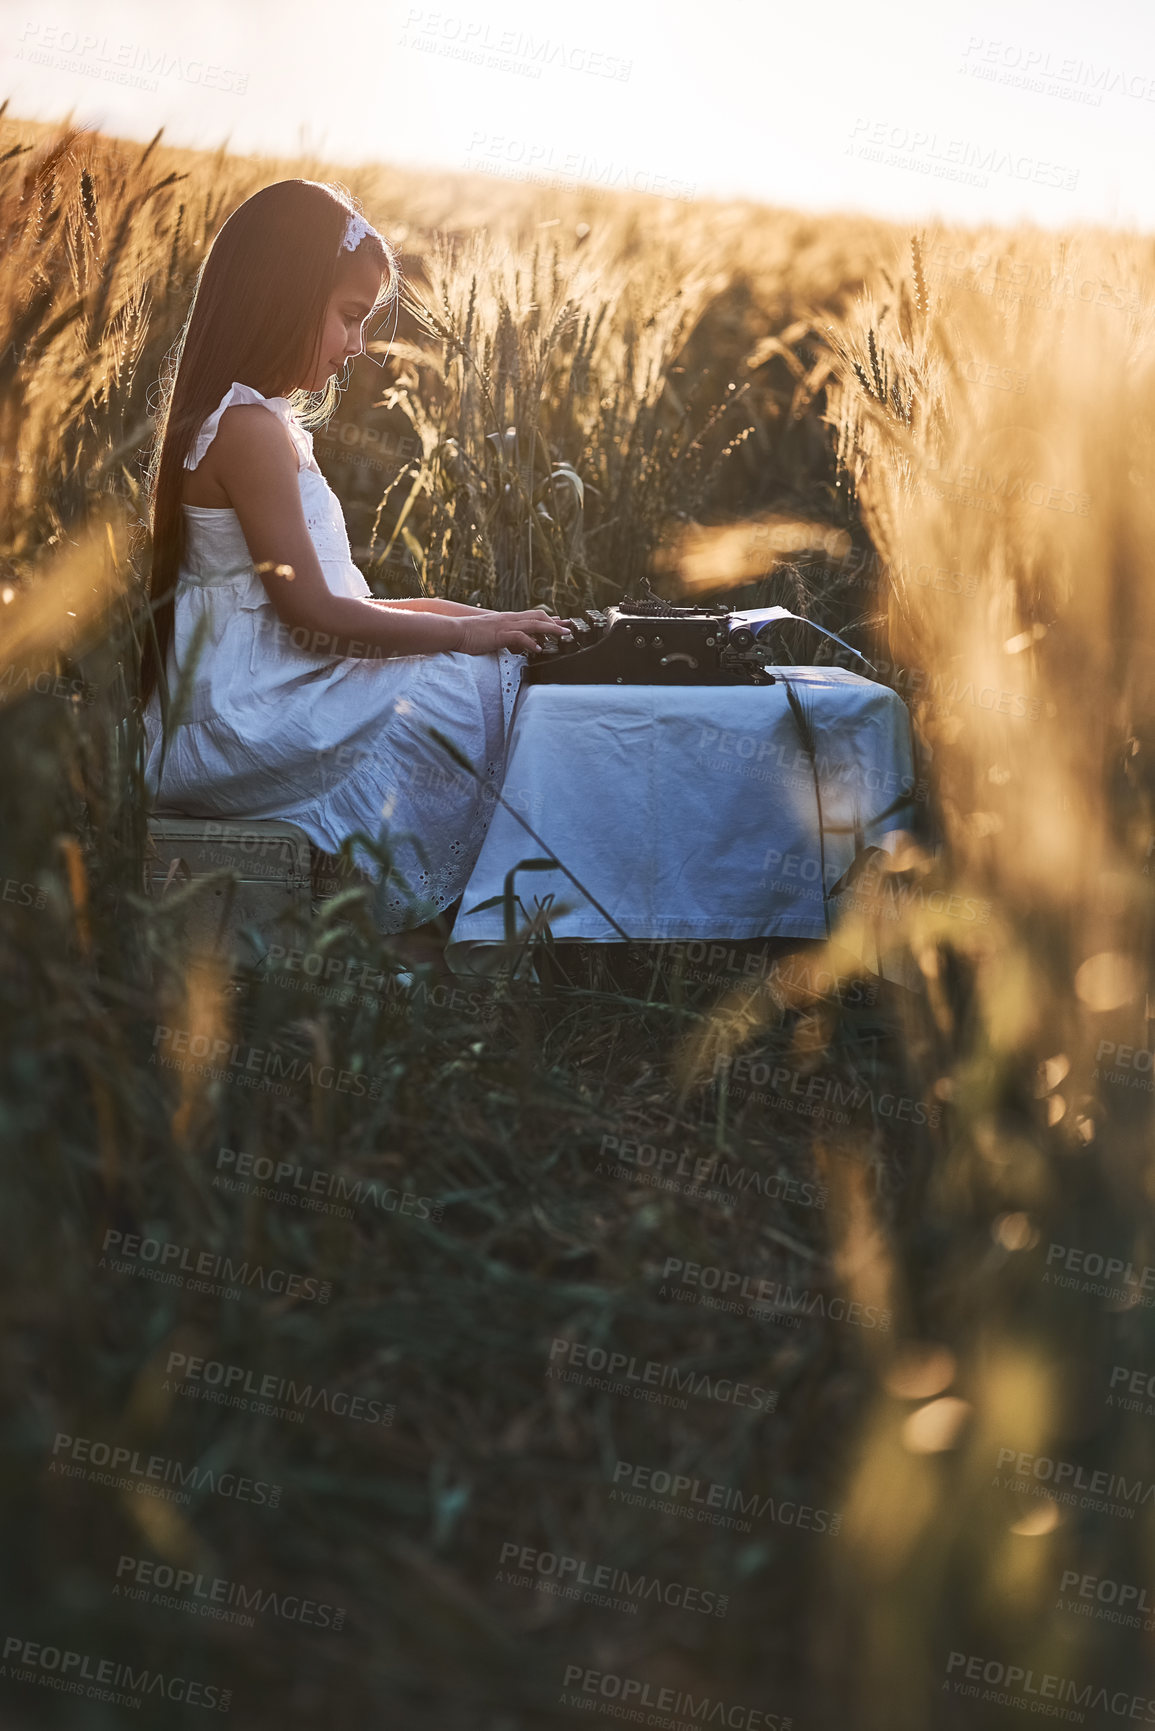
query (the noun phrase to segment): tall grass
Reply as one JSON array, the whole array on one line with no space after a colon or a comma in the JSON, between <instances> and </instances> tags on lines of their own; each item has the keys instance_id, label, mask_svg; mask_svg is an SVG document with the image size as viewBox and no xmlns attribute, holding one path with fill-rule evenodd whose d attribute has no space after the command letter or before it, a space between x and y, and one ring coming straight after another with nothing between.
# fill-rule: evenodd
<instances>
[{"instance_id":1,"label":"tall grass","mask_svg":"<svg viewBox=\"0 0 1155 1731\"><path fill-rule=\"evenodd\" d=\"M657 259L641 290L607 229L564 261L559 243L536 241L528 258L494 258L487 236L454 245L442 238L427 261L428 296L408 296L407 311L441 352L412 345L404 351L417 375L385 400L409 416L424 455L405 502L420 502L409 530L402 511L394 528L417 559L425 588L438 593L484 593L501 606L594 604L616 598L637 578L672 513L700 510L736 440L722 447L708 464L694 400L702 391L695 381L682 404L671 388L670 369L689 332L702 318L708 286L704 275L666 278ZM711 417L720 422L737 406L726 402Z\"/></svg>"},{"instance_id":2,"label":"tall grass","mask_svg":"<svg viewBox=\"0 0 1155 1731\"><path fill-rule=\"evenodd\" d=\"M1151 717L1149 247L1124 237L922 236L915 246L880 225L539 191L305 162L242 162L4 121L0 167L4 491L0 966L5 1172L6 1626L26 1638L229 1686L244 1724L519 1728L591 1719L561 1699L573 1664L828 1726L976 1724L990 1709L954 1692L956 1653L1138 1689L1141 1651L1130 1628L1055 1610L1062 1575L1149 1581L1149 1507L1125 1519L992 1485L1005 1449L1141 1477L1149 1417L1107 1403L1113 1367L1151 1362L1142 1278L1111 1299L1046 1282L1051 1243L1149 1265L1150 1116L1144 995L1150 979ZM183 937L181 894L146 899L135 675L147 540L140 517L150 389L176 337L204 248L230 209L267 179L338 173L400 247L409 290L386 373L357 372L327 461L376 589L575 608L640 585L805 602L838 631L861 629L915 709L930 758L939 842L914 812L909 845L852 885L829 947L764 966L736 945L709 961L642 950L577 983L404 987L356 889L283 935L300 968L229 973ZM205 1493L186 1506L52 1471L61 1432L283 1485L278 1511ZM125 1557L347 1608L339 1635L265 1613L252 1629L114 1593ZM822 1313L791 1327L662 1297L668 1258L845 1296L893 1322L868 1329ZM663 1407L548 1374L558 1340L776 1391L772 1414L702 1397ZM724 1617L648 1595L635 1613L497 1578L510 1545L726 1597ZM173 1355L344 1392L395 1410L388 1425L311 1409L299 1420L193 1398ZM136 1236L330 1285L325 1300L242 1284L238 1298L114 1270L106 1248ZM668 1515L611 1496L622 1459L775 1502L752 1532ZM861 1102L842 1128L752 1096L714 1064L719 1052L762 1059ZM115 1725L120 1709L1 1678L12 1724ZM438 1205L320 1211L337 1178ZM281 1199L235 1186L241 1156L285 1166ZM836 1536L787 1519L785 1507L842 1514ZM176 1039L221 1053L216 1078L189 1064ZM279 1093L245 1086L252 1054L285 1082ZM698 1184L655 1184L659 1164L698 1173ZM138 1722L174 1723L153 1697Z\"/></svg>"},{"instance_id":3,"label":"tall grass","mask_svg":"<svg viewBox=\"0 0 1155 1731\"><path fill-rule=\"evenodd\" d=\"M953 1650L1137 1692L1147 1675L1133 1631L1059 1615L1062 1575L1150 1579L1153 1492L1119 1516L1065 1500L1030 1466L1016 1495L998 1486L1000 1452L1073 1462L1134 1481L1149 1456L1150 1418L1140 1402L1121 1414L1110 1372L1152 1358L1141 1270L1151 1262L1151 984L1155 604L1148 570L1152 533L1152 279L1149 248L1137 241L990 234L969 239L970 267L929 276L917 238L905 270L878 284L831 333L840 383L833 405L844 473L891 573L886 597L893 661L920 674L907 688L932 755L943 832L939 857L898 862L947 893L907 906L901 922L874 921L875 936L910 950L926 985L909 998L909 1043L927 1087L948 1102L947 1126L916 1231L874 1254L922 1358L913 1380L883 1375L854 1482L842 1608L857 1630L852 1663L870 1678L864 1723L920 1726ZM1092 1281L1071 1293L1045 1282L1068 1267L1056 1244L1121 1260L1105 1302ZM973 583L927 587L926 572L961 573ZM991 908L987 923L951 916L958 913L972 899Z\"/></svg>"}]
</instances>

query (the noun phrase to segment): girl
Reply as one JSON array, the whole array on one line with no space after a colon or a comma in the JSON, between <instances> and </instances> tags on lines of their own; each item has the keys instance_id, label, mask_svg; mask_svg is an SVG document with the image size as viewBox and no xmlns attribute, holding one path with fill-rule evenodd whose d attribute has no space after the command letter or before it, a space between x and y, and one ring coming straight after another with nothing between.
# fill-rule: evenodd
<instances>
[{"instance_id":1,"label":"girl","mask_svg":"<svg viewBox=\"0 0 1155 1731\"><path fill-rule=\"evenodd\" d=\"M457 901L481 846L503 770L506 736L525 655L568 627L541 608L510 614L434 598L377 601L353 561L340 505L315 462L309 427L329 416L337 401L337 372L363 349L364 322L400 293L395 253L338 188L292 179L260 189L227 219L206 256L162 398L148 488L153 554L150 587L155 636L146 643L142 671L147 785L157 813L290 819L330 854L357 829L383 838L393 869L385 873L366 856L380 929L391 934L420 924ZM478 773L468 776L428 734L431 725L446 735Z\"/></svg>"}]
</instances>

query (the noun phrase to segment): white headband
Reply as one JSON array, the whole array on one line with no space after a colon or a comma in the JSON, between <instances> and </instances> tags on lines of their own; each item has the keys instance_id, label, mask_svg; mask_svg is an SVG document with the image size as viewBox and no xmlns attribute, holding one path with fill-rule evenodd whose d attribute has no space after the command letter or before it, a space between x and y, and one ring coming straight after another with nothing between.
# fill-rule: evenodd
<instances>
[{"instance_id":1,"label":"white headband","mask_svg":"<svg viewBox=\"0 0 1155 1731\"><path fill-rule=\"evenodd\" d=\"M355 213L349 216L343 237L342 246L346 250L355 251L364 237L368 234L374 232L371 224L361 215Z\"/></svg>"}]
</instances>

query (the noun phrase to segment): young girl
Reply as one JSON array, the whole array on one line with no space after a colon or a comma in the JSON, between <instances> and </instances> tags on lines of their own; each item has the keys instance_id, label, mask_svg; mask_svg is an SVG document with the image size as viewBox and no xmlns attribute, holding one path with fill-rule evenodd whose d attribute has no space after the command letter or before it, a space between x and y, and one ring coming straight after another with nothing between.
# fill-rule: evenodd
<instances>
[{"instance_id":1,"label":"young girl","mask_svg":"<svg viewBox=\"0 0 1155 1731\"><path fill-rule=\"evenodd\" d=\"M394 868L387 875L360 849L358 859L375 882L377 922L388 933L416 926L457 901L477 857L504 769L505 742L525 655L568 627L541 608L509 614L435 598L377 601L354 562L338 500L315 463L310 430L336 406L338 371L362 350L368 315L396 300L401 280L393 251L338 188L293 179L262 188L228 218L208 251L162 401L149 488L153 551L150 591L156 632L144 655L146 779L157 813L292 820L329 854L358 829L383 838ZM468 776L429 735L431 725L447 736L478 773Z\"/></svg>"}]
</instances>

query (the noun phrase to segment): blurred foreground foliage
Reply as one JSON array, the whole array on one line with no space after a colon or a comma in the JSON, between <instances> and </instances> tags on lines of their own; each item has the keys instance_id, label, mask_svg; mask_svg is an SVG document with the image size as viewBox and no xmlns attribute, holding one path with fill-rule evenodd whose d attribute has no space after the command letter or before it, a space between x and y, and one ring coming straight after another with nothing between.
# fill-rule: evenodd
<instances>
[{"instance_id":1,"label":"blurred foreground foliage","mask_svg":"<svg viewBox=\"0 0 1155 1731\"><path fill-rule=\"evenodd\" d=\"M267 179L331 176L324 163L230 160L10 121L0 114L3 492L0 909L4 1166L5 1630L22 1639L225 1687L244 1726L395 1725L509 1731L624 1715L621 1679L688 1693L674 1718L709 1724L712 1703L812 1728L1014 1725L1031 1700L1010 1669L1059 1679L1046 1698L1112 1714L1150 1678L1154 1396L1151 1101L1153 597L1152 248L1115 234L904 234L876 224L365 169L347 181L400 250L409 290L379 397L361 371L316 449L346 507L356 556L380 594L446 593L502 606L604 604L648 577L666 591L798 605L872 649L916 713L932 767L937 845L924 827L850 897L827 948L657 947L454 983L422 969L408 986L354 889L285 937L317 965L234 977L181 939L179 897L147 901L135 688L149 388L180 328L202 253L228 211ZM205 1488L185 1502L63 1474L77 1447L63 1436L282 1487L278 1506ZM7 1674L6 1724L115 1726L122 1708ZM703 1268L776 1297L765 1316L672 1298L671 1264ZM680 1514L622 1499L649 1470L680 1477ZM199 1710L147 1695L134 1724L196 1723ZM153 1570L189 1576L168 1604L127 1597Z\"/></svg>"}]
</instances>

